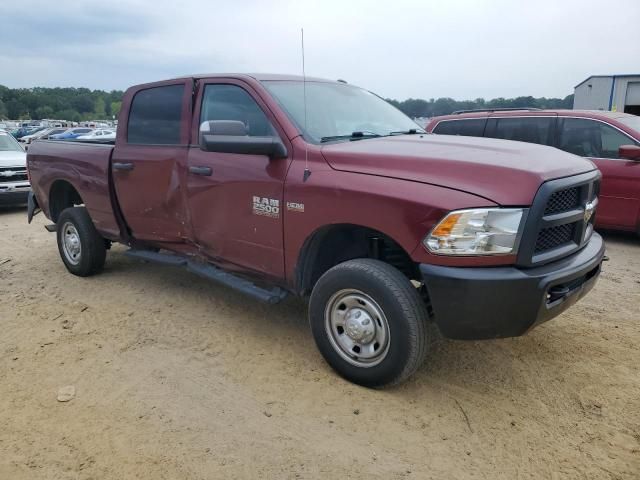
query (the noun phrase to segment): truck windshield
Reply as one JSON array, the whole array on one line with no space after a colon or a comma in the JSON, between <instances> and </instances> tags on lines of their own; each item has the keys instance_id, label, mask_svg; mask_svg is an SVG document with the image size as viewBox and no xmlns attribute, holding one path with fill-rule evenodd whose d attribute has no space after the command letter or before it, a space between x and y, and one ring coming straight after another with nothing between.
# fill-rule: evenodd
<instances>
[{"instance_id":1,"label":"truck windshield","mask_svg":"<svg viewBox=\"0 0 640 480\"><path fill-rule=\"evenodd\" d=\"M22 148L18 142L10 135L4 132L0 132L0 151L12 151L23 152Z\"/></svg>"},{"instance_id":2,"label":"truck windshield","mask_svg":"<svg viewBox=\"0 0 640 480\"><path fill-rule=\"evenodd\" d=\"M305 129L304 92L304 83L300 81L263 81L264 85L276 99L291 119L304 134L306 139L314 143L330 141L346 141L401 134L426 133L419 126L403 113L376 95L364 89L346 84L311 81L306 82L306 98L307 108Z\"/></svg>"}]
</instances>

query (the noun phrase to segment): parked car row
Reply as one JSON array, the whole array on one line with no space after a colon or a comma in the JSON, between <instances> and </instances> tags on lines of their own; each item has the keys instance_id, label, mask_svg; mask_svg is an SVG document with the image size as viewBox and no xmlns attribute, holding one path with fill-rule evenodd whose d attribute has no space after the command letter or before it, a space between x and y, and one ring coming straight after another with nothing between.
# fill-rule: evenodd
<instances>
[{"instance_id":1,"label":"parked car row","mask_svg":"<svg viewBox=\"0 0 640 480\"><path fill-rule=\"evenodd\" d=\"M603 175L595 226L640 233L640 117L629 114L603 111L522 109L518 110L502 110L470 111L433 118L426 127L427 131L437 134L493 138L548 145L588 159L594 162Z\"/></svg>"},{"instance_id":2,"label":"parked car row","mask_svg":"<svg viewBox=\"0 0 640 480\"><path fill-rule=\"evenodd\" d=\"M62 127L58 128L50 128L38 129L33 132L18 138L22 143L29 144L35 140L45 140L49 139L56 140L65 140L78 139L83 140L106 139L115 139L116 133L114 129L95 129L87 127L83 127L69 128Z\"/></svg>"},{"instance_id":3,"label":"parked car row","mask_svg":"<svg viewBox=\"0 0 640 480\"><path fill-rule=\"evenodd\" d=\"M47 127L40 125L25 125L14 129L10 129L5 127L0 129L9 133L16 139L23 143L28 145L35 140L46 140L51 139L62 140L75 139L83 136L85 140L106 139L115 139L116 133L115 128L95 127L62 127L58 126L52 127Z\"/></svg>"}]
</instances>

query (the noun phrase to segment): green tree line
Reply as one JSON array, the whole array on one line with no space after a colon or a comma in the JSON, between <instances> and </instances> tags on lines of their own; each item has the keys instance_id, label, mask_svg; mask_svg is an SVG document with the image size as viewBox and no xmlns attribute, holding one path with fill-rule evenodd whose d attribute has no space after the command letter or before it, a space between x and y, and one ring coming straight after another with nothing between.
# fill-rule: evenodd
<instances>
[{"instance_id":1,"label":"green tree line","mask_svg":"<svg viewBox=\"0 0 640 480\"><path fill-rule=\"evenodd\" d=\"M119 114L123 92L116 90L112 91L92 90L85 88L29 88L13 89L0 85L0 119L27 119L40 120L45 118L67 120L76 122L93 119L108 119ZM458 101L451 98L425 99L409 99L402 101L386 99L410 117L430 117L449 114L457 110L530 107L539 108L573 108L573 95L569 95L564 98L535 98L531 96L524 96L510 99L500 98L489 100L481 99Z\"/></svg>"},{"instance_id":2,"label":"green tree line","mask_svg":"<svg viewBox=\"0 0 640 480\"><path fill-rule=\"evenodd\" d=\"M117 118L120 109L123 92L115 90L109 92L84 88L45 88L41 87L13 89L0 85L0 119L11 119L15 120L28 119L36 120L47 119L58 119L78 122L93 119L110 119L114 114Z\"/></svg>"},{"instance_id":3,"label":"green tree line","mask_svg":"<svg viewBox=\"0 0 640 480\"><path fill-rule=\"evenodd\" d=\"M531 96L525 96L509 99L500 97L488 101L482 98L471 100L458 101L451 98L442 98L425 100L411 98L403 101L399 101L392 99L386 99L392 104L409 116L413 118L418 117L431 117L450 114L455 111L462 110L501 108L525 108L573 109L573 93L563 98L535 98Z\"/></svg>"}]
</instances>

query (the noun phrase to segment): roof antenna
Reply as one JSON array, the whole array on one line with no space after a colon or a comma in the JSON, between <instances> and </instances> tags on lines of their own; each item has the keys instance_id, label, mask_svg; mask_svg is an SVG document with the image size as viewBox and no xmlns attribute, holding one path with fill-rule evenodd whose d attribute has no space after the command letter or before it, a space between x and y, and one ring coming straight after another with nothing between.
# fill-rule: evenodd
<instances>
[{"instance_id":1,"label":"roof antenna","mask_svg":"<svg viewBox=\"0 0 640 480\"><path fill-rule=\"evenodd\" d=\"M304 129L306 134L307 128L307 109L306 86L305 59L304 52L304 30L305 29L301 28L301 35L302 57L303 88L303 94L304 116ZM303 175L303 182L306 182L309 177L310 177L311 173L308 166L308 146L303 138L305 142L305 167Z\"/></svg>"}]
</instances>

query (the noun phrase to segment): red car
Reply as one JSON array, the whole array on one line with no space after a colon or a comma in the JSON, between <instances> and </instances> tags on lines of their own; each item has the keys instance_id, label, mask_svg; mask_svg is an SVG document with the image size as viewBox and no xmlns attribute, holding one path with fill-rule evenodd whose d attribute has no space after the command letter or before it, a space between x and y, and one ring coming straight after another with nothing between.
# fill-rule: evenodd
<instances>
[{"instance_id":1,"label":"red car","mask_svg":"<svg viewBox=\"0 0 640 480\"><path fill-rule=\"evenodd\" d=\"M438 134L486 137L549 145L592 160L603 173L596 226L640 233L640 117L623 113L603 111L569 110L499 109L482 111L468 111L432 118L426 128L430 132Z\"/></svg>"},{"instance_id":2,"label":"red car","mask_svg":"<svg viewBox=\"0 0 640 480\"><path fill-rule=\"evenodd\" d=\"M430 344L434 324L450 338L473 339L517 336L560 314L587 293L597 282L605 247L592 222L601 174L590 161L546 146L478 138L456 138L428 135L409 118L370 91L340 82L271 75L211 75L182 78L132 87L125 93L115 141L36 141L28 152L28 166L33 189L28 208L29 221L39 207L53 223L62 260L72 274L85 276L100 272L112 241L129 245L128 255L183 268L264 301L276 303L289 293L309 298L309 318L316 343L327 361L344 377L370 387L400 382L418 368Z\"/></svg>"}]
</instances>

